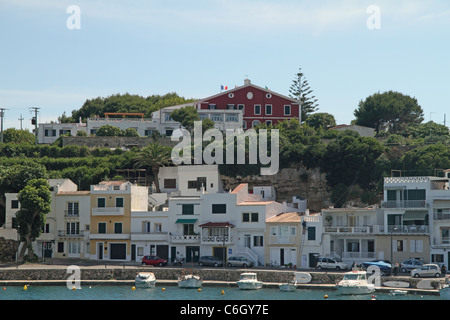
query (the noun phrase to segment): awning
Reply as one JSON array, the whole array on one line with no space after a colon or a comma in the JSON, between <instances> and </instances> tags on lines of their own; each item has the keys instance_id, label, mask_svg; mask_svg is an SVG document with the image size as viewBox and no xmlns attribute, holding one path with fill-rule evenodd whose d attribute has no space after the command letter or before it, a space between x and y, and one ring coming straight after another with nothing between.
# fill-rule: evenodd
<instances>
[{"instance_id":1,"label":"awning","mask_svg":"<svg viewBox=\"0 0 450 320\"><path fill-rule=\"evenodd\" d=\"M214 227L218 228L222 227L222 228L226 227L230 227L233 228L234 226L234 225L228 222L210 222L200 225L200 227Z\"/></svg>"},{"instance_id":2,"label":"awning","mask_svg":"<svg viewBox=\"0 0 450 320\"><path fill-rule=\"evenodd\" d=\"M198 219L178 219L176 222L176 224L195 224L195 221L196 223Z\"/></svg>"},{"instance_id":3,"label":"awning","mask_svg":"<svg viewBox=\"0 0 450 320\"><path fill-rule=\"evenodd\" d=\"M406 211L404 215L403 216L403 221L408 221L421 220L425 220L427 215L428 215L428 211Z\"/></svg>"}]
</instances>

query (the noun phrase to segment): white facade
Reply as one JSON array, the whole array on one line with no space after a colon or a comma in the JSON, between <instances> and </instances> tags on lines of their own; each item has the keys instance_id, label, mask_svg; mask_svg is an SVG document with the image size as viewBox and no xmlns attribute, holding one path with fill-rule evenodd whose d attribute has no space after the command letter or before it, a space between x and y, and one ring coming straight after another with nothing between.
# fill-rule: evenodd
<instances>
[{"instance_id":1,"label":"white facade","mask_svg":"<svg viewBox=\"0 0 450 320\"><path fill-rule=\"evenodd\" d=\"M170 137L174 131L181 127L180 123L171 119L170 115L174 110L190 106L194 104L186 104L184 105L174 106L158 110L152 114L152 118L94 118L87 119L86 123L40 123L38 127L38 144L49 144L54 142L62 135L67 135L76 136L78 132L84 132L88 136L95 135L98 129L105 125L110 125L125 130L129 128L134 128L141 137L151 136L155 132ZM241 110L199 110L199 115L201 120L208 118L212 120L216 128L222 131L242 129L243 117Z\"/></svg>"}]
</instances>

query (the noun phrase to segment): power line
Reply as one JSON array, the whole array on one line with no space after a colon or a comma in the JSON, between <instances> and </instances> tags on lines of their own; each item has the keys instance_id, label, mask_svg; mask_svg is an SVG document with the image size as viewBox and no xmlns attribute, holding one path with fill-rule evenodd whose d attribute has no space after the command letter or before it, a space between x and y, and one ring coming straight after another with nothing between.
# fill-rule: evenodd
<instances>
[{"instance_id":1,"label":"power line","mask_svg":"<svg viewBox=\"0 0 450 320\"><path fill-rule=\"evenodd\" d=\"M30 107L30 112L33 112L34 110L34 117L32 119L32 124L36 125L35 126L35 145L37 145L38 141L38 134L37 121L37 117L40 108L36 107Z\"/></svg>"}]
</instances>

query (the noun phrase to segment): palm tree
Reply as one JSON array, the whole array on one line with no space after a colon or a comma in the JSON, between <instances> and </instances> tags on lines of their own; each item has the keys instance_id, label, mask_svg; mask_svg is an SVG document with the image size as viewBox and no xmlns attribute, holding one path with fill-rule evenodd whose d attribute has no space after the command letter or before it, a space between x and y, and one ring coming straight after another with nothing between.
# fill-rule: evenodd
<instances>
[{"instance_id":1,"label":"palm tree","mask_svg":"<svg viewBox=\"0 0 450 320\"><path fill-rule=\"evenodd\" d=\"M134 165L135 168L146 167L152 171L154 177L154 181L156 188L156 192L160 192L158 176L160 168L170 164L171 162L171 148L157 143L152 143L140 150L134 159L136 161Z\"/></svg>"}]
</instances>

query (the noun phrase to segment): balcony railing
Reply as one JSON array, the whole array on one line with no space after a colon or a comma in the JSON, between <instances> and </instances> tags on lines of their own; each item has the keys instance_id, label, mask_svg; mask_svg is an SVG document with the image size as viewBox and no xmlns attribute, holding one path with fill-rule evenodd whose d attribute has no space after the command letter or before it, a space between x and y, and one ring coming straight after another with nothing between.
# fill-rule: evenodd
<instances>
[{"instance_id":1,"label":"balcony railing","mask_svg":"<svg viewBox=\"0 0 450 320\"><path fill-rule=\"evenodd\" d=\"M92 215L124 215L124 208L122 207L102 207L98 208L92 208Z\"/></svg>"},{"instance_id":2,"label":"balcony railing","mask_svg":"<svg viewBox=\"0 0 450 320\"><path fill-rule=\"evenodd\" d=\"M231 244L233 241L233 237L227 236L202 236L201 241L202 244L224 244Z\"/></svg>"},{"instance_id":3,"label":"balcony railing","mask_svg":"<svg viewBox=\"0 0 450 320\"><path fill-rule=\"evenodd\" d=\"M392 201L385 201L381 202L381 207L389 209L389 208L393 209L398 208L425 208L429 207L427 201L423 200L394 200Z\"/></svg>"},{"instance_id":4,"label":"balcony railing","mask_svg":"<svg viewBox=\"0 0 450 320\"><path fill-rule=\"evenodd\" d=\"M445 211L443 212L434 212L434 220L450 220L450 211Z\"/></svg>"},{"instance_id":5,"label":"balcony railing","mask_svg":"<svg viewBox=\"0 0 450 320\"><path fill-rule=\"evenodd\" d=\"M345 226L333 227L324 227L323 231L324 233L345 234L389 234L393 233L420 234L429 233L429 226L425 225L389 225L387 229L382 225L372 225L374 226L352 227Z\"/></svg>"},{"instance_id":6,"label":"balcony railing","mask_svg":"<svg viewBox=\"0 0 450 320\"><path fill-rule=\"evenodd\" d=\"M450 237L442 237L440 238L435 238L433 242L434 245L441 246L450 246Z\"/></svg>"},{"instance_id":7,"label":"balcony railing","mask_svg":"<svg viewBox=\"0 0 450 320\"><path fill-rule=\"evenodd\" d=\"M375 259L376 255L375 256L375 252L343 252L342 255L342 259L371 259L369 260Z\"/></svg>"},{"instance_id":8,"label":"balcony railing","mask_svg":"<svg viewBox=\"0 0 450 320\"><path fill-rule=\"evenodd\" d=\"M84 235L84 230L75 230L71 231L63 230L58 230L58 236L63 237L83 237Z\"/></svg>"},{"instance_id":9,"label":"balcony railing","mask_svg":"<svg viewBox=\"0 0 450 320\"><path fill-rule=\"evenodd\" d=\"M199 243L201 238L200 235L174 235L172 234L171 238L172 242L177 243Z\"/></svg>"},{"instance_id":10,"label":"balcony railing","mask_svg":"<svg viewBox=\"0 0 450 320\"><path fill-rule=\"evenodd\" d=\"M79 217L79 211L77 210L65 210L64 213L65 213L65 217L75 217L73 218Z\"/></svg>"}]
</instances>

